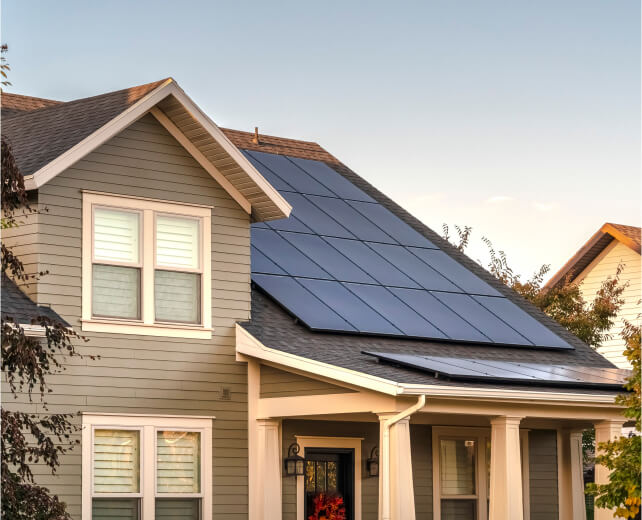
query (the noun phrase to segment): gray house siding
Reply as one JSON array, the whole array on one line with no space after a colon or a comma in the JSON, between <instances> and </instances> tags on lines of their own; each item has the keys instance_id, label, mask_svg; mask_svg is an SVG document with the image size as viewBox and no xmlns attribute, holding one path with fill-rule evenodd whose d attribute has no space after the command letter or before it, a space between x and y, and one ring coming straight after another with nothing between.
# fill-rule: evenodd
<instances>
[{"instance_id":1,"label":"gray house siding","mask_svg":"<svg viewBox=\"0 0 642 520\"><path fill-rule=\"evenodd\" d=\"M545 430L531 430L529 434L530 493L530 500L531 520L557 520L559 516L557 461L557 437L555 431Z\"/></svg>"},{"instance_id":2,"label":"gray house siding","mask_svg":"<svg viewBox=\"0 0 642 520\"><path fill-rule=\"evenodd\" d=\"M353 390L315 379L309 378L296 374L265 365L261 365L261 369L260 398L269 398L308 395L315 395L345 393L353 392Z\"/></svg>"},{"instance_id":3,"label":"gray house siding","mask_svg":"<svg viewBox=\"0 0 642 520\"><path fill-rule=\"evenodd\" d=\"M50 273L40 281L34 294L38 303L50 305L77 330L81 330L81 189L181 202L212 205L212 319L214 330L212 340L199 340L99 333L84 333L89 341L78 349L85 355L99 355L100 359L70 359L65 364L66 371L49 379L54 392L46 397L51 412L96 412L216 416L213 425L213 514L217 520L247 518L247 382L245 365L235 361L235 323L250 318L250 252L249 217L151 116L147 115L39 189L39 203L48 210L38 215L39 235L29 226L17 229L18 252ZM66 502L75 518L80 518L81 496L81 457L79 448L64 458L57 477L48 476L43 468L39 480ZM24 410L42 411L41 405L29 404L25 395L13 404ZM223 400L223 387L230 390L230 400Z\"/></svg>"}]
</instances>

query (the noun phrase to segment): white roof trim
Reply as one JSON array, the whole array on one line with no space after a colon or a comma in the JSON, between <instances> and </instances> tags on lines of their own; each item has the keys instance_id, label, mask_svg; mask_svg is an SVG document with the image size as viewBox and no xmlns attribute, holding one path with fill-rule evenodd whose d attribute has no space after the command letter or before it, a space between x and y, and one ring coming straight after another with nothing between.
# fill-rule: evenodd
<instances>
[{"instance_id":1,"label":"white roof trim","mask_svg":"<svg viewBox=\"0 0 642 520\"><path fill-rule=\"evenodd\" d=\"M237 323L236 328L236 352L242 354L341 382L390 395L426 395L430 397L449 397L485 399L544 401L560 404L586 403L599 404L614 404L615 395L563 392L536 390L522 390L495 388L479 388L456 386L404 384L349 369L299 356L267 347Z\"/></svg>"},{"instance_id":2,"label":"white roof trim","mask_svg":"<svg viewBox=\"0 0 642 520\"><path fill-rule=\"evenodd\" d=\"M285 217L289 216L292 208L289 204L269 182L263 177L245 157L229 140L221 130L202 111L171 78L144 96L133 105L118 115L71 148L60 155L31 175L25 176L25 187L29 190L38 188L46 183L104 143L151 110L156 105L169 95L175 96L185 108L206 130L247 174L278 208ZM248 201L243 207L251 210L251 206Z\"/></svg>"}]
</instances>

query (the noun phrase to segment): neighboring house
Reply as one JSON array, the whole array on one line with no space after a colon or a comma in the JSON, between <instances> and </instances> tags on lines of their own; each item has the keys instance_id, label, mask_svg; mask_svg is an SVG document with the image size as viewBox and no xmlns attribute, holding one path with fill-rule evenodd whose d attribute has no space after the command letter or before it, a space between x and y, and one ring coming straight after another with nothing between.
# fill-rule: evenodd
<instances>
[{"instance_id":1,"label":"neighboring house","mask_svg":"<svg viewBox=\"0 0 642 520\"><path fill-rule=\"evenodd\" d=\"M641 231L638 227L609 223L605 223L547 283L545 287L549 288L567 280L579 284L582 294L587 302L592 302L605 279L616 277L618 268L621 268L620 281L628 284L623 294L624 303L618 314L614 326L610 332L611 337L597 350L614 364L622 368L631 368L630 364L624 356L625 343L621 335L625 320L634 324L640 324L642 291L641 274Z\"/></svg>"},{"instance_id":2,"label":"neighboring house","mask_svg":"<svg viewBox=\"0 0 642 520\"><path fill-rule=\"evenodd\" d=\"M6 231L3 240L19 254L29 272L51 272L18 293L14 283L3 277L3 311L26 323L45 306L90 339L78 349L101 358L68 359L65 372L49 378L54 391L47 398L51 412L81 412L82 446L64 458L55 478L40 470L37 478L67 503L75 519L305 519L323 489L344 497L348 520L396 519L563 520L584 518L580 431L595 425L598 442L616 436L624 421L613 401L626 375L485 271L316 144L218 128L172 79L64 103L4 93L2 131L10 140L33 203L48 210L27 217L20 227ZM23 396L5 405L41 412ZM608 473L598 467L597 482L605 482ZM607 519L612 513L600 510L596 518Z\"/></svg>"}]
</instances>

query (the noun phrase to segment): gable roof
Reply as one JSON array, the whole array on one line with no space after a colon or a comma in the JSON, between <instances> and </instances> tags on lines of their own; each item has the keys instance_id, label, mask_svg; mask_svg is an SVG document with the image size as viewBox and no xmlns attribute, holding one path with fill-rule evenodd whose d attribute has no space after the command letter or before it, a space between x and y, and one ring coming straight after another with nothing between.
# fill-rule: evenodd
<instances>
[{"instance_id":1,"label":"gable roof","mask_svg":"<svg viewBox=\"0 0 642 520\"><path fill-rule=\"evenodd\" d=\"M40 317L45 317L51 320L68 326L68 324L51 308L37 305L3 272L1 276L1 312L3 320L8 320L21 325L30 325Z\"/></svg>"},{"instance_id":2,"label":"gable roof","mask_svg":"<svg viewBox=\"0 0 642 520\"><path fill-rule=\"evenodd\" d=\"M573 255L566 264L551 277L545 285L545 289L549 289L564 281L569 275L571 283L601 254L615 239L639 254L641 253L641 228L633 226L611 223L607 222Z\"/></svg>"},{"instance_id":3,"label":"gable roof","mask_svg":"<svg viewBox=\"0 0 642 520\"><path fill-rule=\"evenodd\" d=\"M2 133L10 140L16 161L24 176L26 189L36 189L150 111L237 202L257 220L268 220L286 217L291 209L290 205L263 177L218 128L182 90L171 77L160 81L118 91L63 103L46 100L35 101L31 98L19 100L14 95L4 98L10 110L22 109L22 113L3 120Z\"/></svg>"}]
</instances>

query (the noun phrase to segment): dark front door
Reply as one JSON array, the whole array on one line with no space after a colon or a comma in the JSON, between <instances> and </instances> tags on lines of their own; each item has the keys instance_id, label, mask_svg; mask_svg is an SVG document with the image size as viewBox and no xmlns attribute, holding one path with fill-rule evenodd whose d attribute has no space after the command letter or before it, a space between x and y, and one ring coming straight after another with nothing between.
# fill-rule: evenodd
<instances>
[{"instance_id":1,"label":"dark front door","mask_svg":"<svg viewBox=\"0 0 642 520\"><path fill-rule=\"evenodd\" d=\"M354 520L354 449L339 449L305 448L306 467L305 476L305 520L315 512L314 500L321 492L333 496L343 497L346 513L346 520Z\"/></svg>"}]
</instances>

